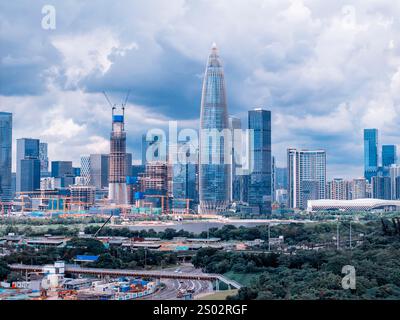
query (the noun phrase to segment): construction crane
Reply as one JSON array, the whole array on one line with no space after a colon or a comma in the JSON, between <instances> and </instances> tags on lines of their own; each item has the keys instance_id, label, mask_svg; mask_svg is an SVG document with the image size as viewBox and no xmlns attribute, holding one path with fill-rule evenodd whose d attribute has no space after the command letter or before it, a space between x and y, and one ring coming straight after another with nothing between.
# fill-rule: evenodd
<instances>
[{"instance_id":1,"label":"construction crane","mask_svg":"<svg viewBox=\"0 0 400 320\"><path fill-rule=\"evenodd\" d=\"M14 203L12 202L0 202L1 212L3 217L5 216L6 212L7 211L7 215L8 214L8 210L7 210L5 210L5 207L9 207L10 209L12 207Z\"/></svg>"},{"instance_id":2,"label":"construction crane","mask_svg":"<svg viewBox=\"0 0 400 320\"><path fill-rule=\"evenodd\" d=\"M190 214L190 202L194 200L193 199L185 198L174 198L173 201L174 203L174 201L185 202L186 204L185 214ZM173 208L173 213L175 213L174 209L176 208Z\"/></svg>"},{"instance_id":3,"label":"construction crane","mask_svg":"<svg viewBox=\"0 0 400 320\"><path fill-rule=\"evenodd\" d=\"M169 207L168 198L170 198L166 195L144 195L146 199L147 198L161 198L161 206L162 214L166 214L169 213ZM148 202L148 204L153 204L150 202ZM152 206L151 207L152 209Z\"/></svg>"}]
</instances>

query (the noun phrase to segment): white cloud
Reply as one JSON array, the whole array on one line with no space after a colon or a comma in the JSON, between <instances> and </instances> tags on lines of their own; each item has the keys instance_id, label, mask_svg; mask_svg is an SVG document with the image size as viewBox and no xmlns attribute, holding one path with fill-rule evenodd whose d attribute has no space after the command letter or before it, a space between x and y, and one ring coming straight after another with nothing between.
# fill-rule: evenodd
<instances>
[{"instance_id":1,"label":"white cloud","mask_svg":"<svg viewBox=\"0 0 400 320\"><path fill-rule=\"evenodd\" d=\"M126 51L133 50L138 48L137 44L133 42L125 45L121 43L118 37L109 30L101 28L82 34L73 34L57 36L53 38L52 43L61 53L63 57L63 62L62 69L65 69L65 74L67 78L67 86L75 86L83 78L93 73L100 73L100 76L108 71L113 63L111 57L115 59L119 56L125 56Z\"/></svg>"},{"instance_id":2,"label":"white cloud","mask_svg":"<svg viewBox=\"0 0 400 320\"><path fill-rule=\"evenodd\" d=\"M15 111L16 125L15 137L28 136L52 139L54 155L77 158L87 145L91 150L106 150L110 114L100 90L104 84L108 85L115 101L120 100L127 88L141 89L149 98L158 97L154 104L143 102L134 90L127 114L128 140L138 141L147 128L162 127L186 110L193 110L181 123L195 128L200 102L196 101L193 92L200 92L201 86L197 75L202 73L211 42L216 41L220 49L226 73L228 100L230 113L243 115L254 106L263 106L273 111L273 151L281 164L285 163L285 151L287 146L322 147L328 150L328 168L349 173L362 165L362 128L377 127L381 132L380 140L394 143L399 140L400 67L399 26L396 22L400 13L398 3L388 0L374 1L354 0L351 7L348 1L286 0L200 0L180 0L162 1L120 1L114 6L109 6L108 2L55 2L59 21L56 32L35 34L34 40L13 50L1 48L0 60L10 79L12 75L8 68L19 66L23 71L33 61L40 65L49 58L52 63L39 73L45 77L46 92L38 96L17 94L14 98L1 96L2 109ZM2 16L3 38L18 39L32 31L35 21L30 14L13 29L13 17L21 17L18 6L10 14ZM61 62L47 52L47 47L41 48L38 38L53 45L61 58ZM188 97L189 105L174 104L175 95L184 92ZM178 80L189 68L193 74L193 83ZM166 91L160 90L163 86L172 88ZM85 91L89 85L93 93ZM191 89L198 84L198 91ZM68 152L63 151L68 144Z\"/></svg>"}]
</instances>

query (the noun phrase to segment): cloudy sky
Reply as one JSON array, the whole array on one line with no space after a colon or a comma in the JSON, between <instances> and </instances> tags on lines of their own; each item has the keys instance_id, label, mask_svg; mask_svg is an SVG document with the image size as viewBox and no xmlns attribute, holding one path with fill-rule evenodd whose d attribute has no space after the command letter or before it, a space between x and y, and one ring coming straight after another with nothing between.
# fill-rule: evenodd
<instances>
[{"instance_id":1,"label":"cloudy sky","mask_svg":"<svg viewBox=\"0 0 400 320\"><path fill-rule=\"evenodd\" d=\"M273 152L280 166L286 163L286 147L323 148L327 150L328 176L350 178L362 175L363 148L362 128L373 127L380 129L380 143L397 144L400 139L400 2L391 0L349 0L345 1L299 0L195 0L53 1L0 0L0 110L14 112L14 138L33 137L48 142L51 160L73 160L77 166L81 154L107 152L110 127L110 111L102 93L106 89L114 103L123 100L127 90L132 90L127 113L128 149L140 160L141 135L151 128L164 128L170 120L177 120L182 128L198 126L201 86L207 56L214 41L218 44L226 75L229 113L245 120L247 109L263 107L273 112ZM52 4L56 10L56 30L42 29L42 6Z\"/></svg>"}]
</instances>

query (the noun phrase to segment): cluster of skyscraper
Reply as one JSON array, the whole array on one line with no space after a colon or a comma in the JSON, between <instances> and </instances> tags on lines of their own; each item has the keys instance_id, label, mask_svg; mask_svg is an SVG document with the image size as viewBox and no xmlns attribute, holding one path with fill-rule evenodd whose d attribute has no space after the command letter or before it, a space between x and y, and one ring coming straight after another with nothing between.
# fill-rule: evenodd
<instances>
[{"instance_id":1,"label":"cluster of skyscraper","mask_svg":"<svg viewBox=\"0 0 400 320\"><path fill-rule=\"evenodd\" d=\"M397 163L397 149L396 145L382 145L381 152L381 161L379 161L379 140L378 129L364 129L364 176L368 183L371 191L371 197L380 199L391 200L396 200L400 199L400 167Z\"/></svg>"},{"instance_id":2,"label":"cluster of skyscraper","mask_svg":"<svg viewBox=\"0 0 400 320\"><path fill-rule=\"evenodd\" d=\"M156 195L171 199L172 211L178 212L182 210L186 212L192 211L207 214L217 214L225 212L231 208L233 203L237 205L244 205L249 212L263 214L271 213L272 193L271 138L271 112L260 109L251 110L248 114L248 129L253 132L253 143L248 151L247 156L252 164L252 168L247 174L239 173L237 168L241 166L240 159L235 158L235 146L232 142L235 130L242 130L241 119L228 116L227 96L223 68L216 45L213 45L207 63L203 83L200 116L199 145L192 148L185 147L194 141L179 142L175 148L178 154L195 150L193 154L186 154L187 159L192 157L192 161L181 163L172 163L161 149L165 147L166 136L160 135L147 135L142 138L142 164L146 166L144 172L138 181L142 181L140 189L147 200Z\"/></svg>"},{"instance_id":3,"label":"cluster of skyscraper","mask_svg":"<svg viewBox=\"0 0 400 320\"><path fill-rule=\"evenodd\" d=\"M69 189L70 193L77 195L79 202L94 204L96 199L108 199L109 203L117 205L134 205L136 212L149 208L153 210L159 208L160 212L220 214L229 210L261 214L271 214L273 202L294 209L306 209L308 200L329 199L344 200L365 198L400 199L400 168L397 164L396 145L382 145L381 165L379 165L378 129L364 129L364 154L365 164L364 177L347 182L340 177L328 182L326 176L326 152L322 150L303 150L292 148L287 149L287 168L276 168L275 160L271 155L271 111L256 109L248 111L247 126L243 129L241 119L229 115L224 73L217 47L213 45L207 63L203 83L200 113L199 145L189 139L171 144L179 158L192 159L186 162L172 162L165 150L168 144L167 137L157 133L149 133L142 138L142 165L132 165L132 154L126 153L125 108L122 104L122 114L116 114L116 106L112 106L112 128L110 138L110 153L81 156L81 168L74 168L71 161L52 161L49 172L48 145L36 139L27 138L17 139L16 173L12 175L12 113L0 112L0 199L3 204L12 201L14 196L37 191ZM234 132L246 129L251 133L245 140L250 143L245 152L241 152L241 147L234 143L237 139ZM214 131L223 133L215 136L202 133ZM250 166L245 170L242 163L243 157Z\"/></svg>"},{"instance_id":4,"label":"cluster of skyscraper","mask_svg":"<svg viewBox=\"0 0 400 320\"><path fill-rule=\"evenodd\" d=\"M364 129L364 177L347 181L341 178L336 178L331 181L326 181L326 154L324 150L306 150L288 149L287 160L287 175L288 173L287 190L281 186L276 190L276 200L281 203L288 201L289 208L296 208L305 209L309 200L329 199L336 200L352 200L369 198L391 200L400 200L400 167L397 163L397 150L396 145L383 145L381 151L381 163L379 159L378 129ZM287 194L287 199L283 195Z\"/></svg>"}]
</instances>

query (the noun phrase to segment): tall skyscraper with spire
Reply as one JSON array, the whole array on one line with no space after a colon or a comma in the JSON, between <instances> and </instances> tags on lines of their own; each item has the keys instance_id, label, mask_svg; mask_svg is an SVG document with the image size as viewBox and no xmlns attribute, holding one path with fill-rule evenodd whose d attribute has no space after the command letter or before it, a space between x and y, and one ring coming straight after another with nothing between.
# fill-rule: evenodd
<instances>
[{"instance_id":1,"label":"tall skyscraper with spire","mask_svg":"<svg viewBox=\"0 0 400 320\"><path fill-rule=\"evenodd\" d=\"M207 214L216 214L225 211L229 205L230 193L230 172L231 168L230 161L226 156L227 140L230 136L223 133L229 128L224 72L216 44L214 43L209 56L205 72L203 83L201 106L200 131L200 153L199 176L199 189L200 213ZM212 132L210 136L206 134Z\"/></svg>"},{"instance_id":2,"label":"tall skyscraper with spire","mask_svg":"<svg viewBox=\"0 0 400 320\"><path fill-rule=\"evenodd\" d=\"M119 205L124 205L128 203L127 198L126 173L127 173L126 166L126 134L124 126L124 118L125 110L123 105L122 110L122 114L115 114L116 107L112 107L112 130L110 138L109 172L109 201L114 204Z\"/></svg>"}]
</instances>

